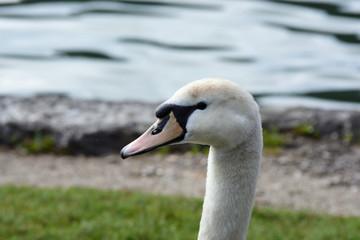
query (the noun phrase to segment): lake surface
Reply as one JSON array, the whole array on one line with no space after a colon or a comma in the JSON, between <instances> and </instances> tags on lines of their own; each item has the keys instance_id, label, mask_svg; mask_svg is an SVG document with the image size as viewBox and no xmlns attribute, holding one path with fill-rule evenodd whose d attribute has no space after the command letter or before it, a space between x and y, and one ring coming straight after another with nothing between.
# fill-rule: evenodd
<instances>
[{"instance_id":1,"label":"lake surface","mask_svg":"<svg viewBox=\"0 0 360 240\"><path fill-rule=\"evenodd\" d=\"M193 80L206 77L220 77L232 79L257 96L258 101L265 105L307 105L331 108L360 108L360 0L338 0L294 1L290 0L194 1L147 1L143 0L129 1L45 1L31 0L22 2L12 1L1 1L0 8L0 94L18 94L22 95L45 94L57 94L80 98L95 98L109 100L142 100L156 102L168 98L176 89Z\"/></svg>"}]
</instances>

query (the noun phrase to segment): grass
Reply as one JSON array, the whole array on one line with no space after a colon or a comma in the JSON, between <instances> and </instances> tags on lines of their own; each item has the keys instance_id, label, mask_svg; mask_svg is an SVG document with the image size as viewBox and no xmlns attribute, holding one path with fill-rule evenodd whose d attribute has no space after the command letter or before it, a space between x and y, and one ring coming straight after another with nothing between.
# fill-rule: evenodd
<instances>
[{"instance_id":1,"label":"grass","mask_svg":"<svg viewBox=\"0 0 360 240\"><path fill-rule=\"evenodd\" d=\"M0 233L1 239L29 239L33 240L50 239L122 239L127 240L196 239L197 235L201 211L202 201L198 199L179 197L165 197L132 192L111 191L77 188L65 189L53 188L55 189L25 187L3 186L0 190ZM273 240L288 239L329 240L333 239L352 240L358 239L360 232L360 219L353 217L338 217L316 214L309 212L294 212L285 210L273 209L255 208L249 229L248 239L262 239Z\"/></svg>"},{"instance_id":2,"label":"grass","mask_svg":"<svg viewBox=\"0 0 360 240\"><path fill-rule=\"evenodd\" d=\"M304 124L306 123L293 127L292 131L296 134L299 135L307 136L313 138L318 138L320 137L320 133L316 130L314 126L310 124Z\"/></svg>"},{"instance_id":3,"label":"grass","mask_svg":"<svg viewBox=\"0 0 360 240\"><path fill-rule=\"evenodd\" d=\"M17 149L21 153L25 155L32 155L37 154L50 153L62 155L68 155L69 151L67 147L61 147L56 141L54 135L49 134L39 130L32 133L25 137L20 138L15 135L11 136L6 146Z\"/></svg>"},{"instance_id":4,"label":"grass","mask_svg":"<svg viewBox=\"0 0 360 240\"><path fill-rule=\"evenodd\" d=\"M289 140L289 136L285 135L284 133L280 133L279 129L275 127L269 127L271 128L263 129L263 138L264 148L263 153L266 155L277 155L281 153L282 148Z\"/></svg>"},{"instance_id":5,"label":"grass","mask_svg":"<svg viewBox=\"0 0 360 240\"><path fill-rule=\"evenodd\" d=\"M195 199L172 198L149 196L138 193L107 191L75 188L69 189L40 189L36 188L7 186L0 188L0 239L27 239L31 240L42 239L122 239L130 240L141 239L195 239L200 214L201 202Z\"/></svg>"},{"instance_id":6,"label":"grass","mask_svg":"<svg viewBox=\"0 0 360 240\"><path fill-rule=\"evenodd\" d=\"M26 155L29 154L50 153L65 153L64 149L61 149L56 146L56 143L53 136L44 133L40 131L36 131L30 136L25 138L19 139L14 135L15 136L10 137L9 142L11 147L15 147L22 153Z\"/></svg>"},{"instance_id":7,"label":"grass","mask_svg":"<svg viewBox=\"0 0 360 240\"><path fill-rule=\"evenodd\" d=\"M19 144L18 145L22 152L26 154L48 153L53 152L54 152L56 148L55 146L55 142L52 136L48 135L43 135L40 131L36 132L35 133L32 139L28 139L24 140Z\"/></svg>"},{"instance_id":8,"label":"grass","mask_svg":"<svg viewBox=\"0 0 360 240\"><path fill-rule=\"evenodd\" d=\"M271 148L278 148L283 146L287 140L287 139L285 135L280 133L278 129L274 127L267 129L263 129L263 137L264 147Z\"/></svg>"}]
</instances>

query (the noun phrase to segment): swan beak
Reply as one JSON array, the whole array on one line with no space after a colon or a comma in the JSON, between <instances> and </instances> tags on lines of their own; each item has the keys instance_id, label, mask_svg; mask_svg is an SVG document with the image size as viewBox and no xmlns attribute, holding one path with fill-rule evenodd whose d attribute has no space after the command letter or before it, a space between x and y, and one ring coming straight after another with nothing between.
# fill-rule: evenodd
<instances>
[{"instance_id":1,"label":"swan beak","mask_svg":"<svg viewBox=\"0 0 360 240\"><path fill-rule=\"evenodd\" d=\"M124 159L128 157L141 154L169 144L174 143L180 141L184 138L185 132L176 119L173 113L171 111L170 114L162 119L158 119L149 129L138 138L123 148L120 153L122 158Z\"/></svg>"}]
</instances>

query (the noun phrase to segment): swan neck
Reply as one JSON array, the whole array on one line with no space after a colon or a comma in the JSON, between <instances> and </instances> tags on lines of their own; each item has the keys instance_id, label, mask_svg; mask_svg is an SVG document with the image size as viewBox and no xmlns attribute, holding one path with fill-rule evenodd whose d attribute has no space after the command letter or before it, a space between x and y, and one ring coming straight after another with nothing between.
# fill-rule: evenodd
<instances>
[{"instance_id":1,"label":"swan neck","mask_svg":"<svg viewBox=\"0 0 360 240\"><path fill-rule=\"evenodd\" d=\"M237 149L229 150L220 148L210 147L210 151L208 159L208 164L206 184L206 191L204 200L203 209L198 240L220 240L225 239L230 240L237 239L245 240L250 219L255 191L261 159L261 149L257 149L245 143Z\"/></svg>"}]
</instances>

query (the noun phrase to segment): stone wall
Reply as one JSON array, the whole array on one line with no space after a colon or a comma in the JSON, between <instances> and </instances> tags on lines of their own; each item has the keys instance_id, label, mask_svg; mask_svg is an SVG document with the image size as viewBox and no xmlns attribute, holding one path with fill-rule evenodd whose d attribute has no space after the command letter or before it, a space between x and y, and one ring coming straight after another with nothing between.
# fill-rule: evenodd
<instances>
[{"instance_id":1,"label":"stone wall","mask_svg":"<svg viewBox=\"0 0 360 240\"><path fill-rule=\"evenodd\" d=\"M156 120L154 113L157 104L150 104L139 102L110 102L95 100L78 100L54 96L28 97L0 96L0 145L13 145L25 139L31 138L37 133L44 135L51 136L57 146L68 149L70 153L75 154L100 155L117 152L124 146L142 133ZM288 131L297 126L306 124L314 126L321 138L333 138L341 140L346 136L350 136L353 142L358 141L360 132L360 111L336 111L302 108L281 108L268 107L260 109L264 128L275 127L280 131Z\"/></svg>"}]
</instances>

